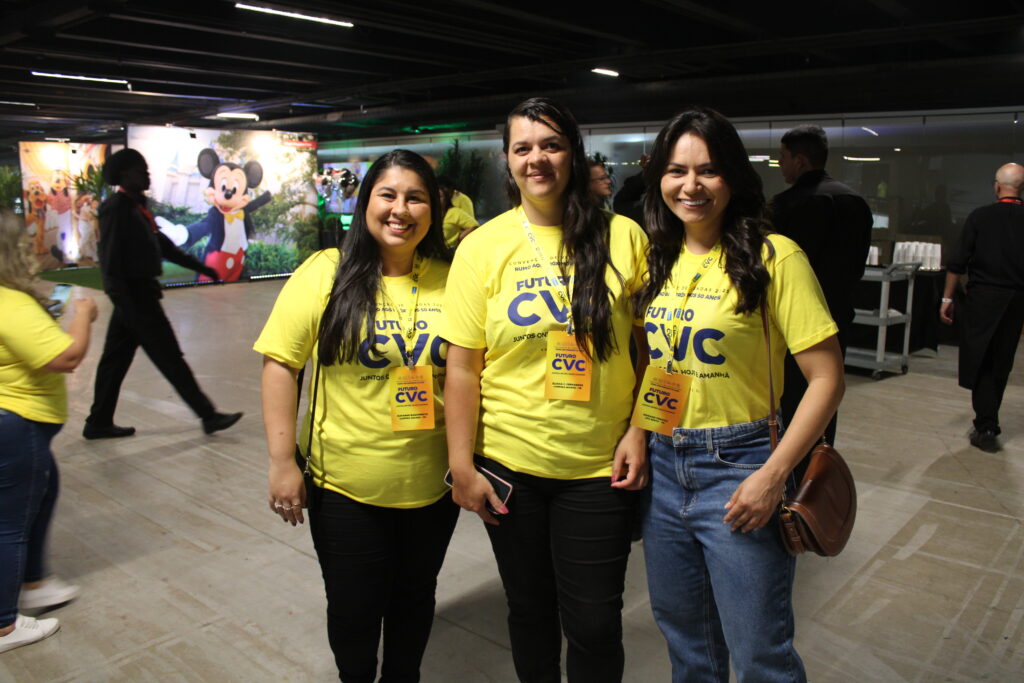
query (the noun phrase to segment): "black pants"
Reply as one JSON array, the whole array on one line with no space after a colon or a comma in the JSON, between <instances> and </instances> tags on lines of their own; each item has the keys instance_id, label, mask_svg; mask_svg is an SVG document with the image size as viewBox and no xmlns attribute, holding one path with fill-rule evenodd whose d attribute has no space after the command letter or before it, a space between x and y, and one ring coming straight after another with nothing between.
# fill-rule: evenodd
<instances>
[{"instance_id":1,"label":"black pants","mask_svg":"<svg viewBox=\"0 0 1024 683\"><path fill-rule=\"evenodd\" d=\"M991 431L1000 434L998 414L1008 379L1013 367L1017 347L1021 337L1021 330L1024 323L1024 293L1017 293L1010 302L990 340L977 373L972 393L972 406L976 415L973 426L979 431Z\"/></svg>"},{"instance_id":2,"label":"black pants","mask_svg":"<svg viewBox=\"0 0 1024 683\"><path fill-rule=\"evenodd\" d=\"M137 348L141 346L153 363L198 417L206 419L215 413L215 407L201 390L184 358L170 323L159 302L159 291L152 291L147 287L140 287L134 292L108 293L114 307L108 328L103 351L96 373L94 399L87 422L96 426L108 426L112 424L121 386L133 360Z\"/></svg>"},{"instance_id":3,"label":"black pants","mask_svg":"<svg viewBox=\"0 0 1024 683\"><path fill-rule=\"evenodd\" d=\"M376 677L378 648L383 625L384 647L380 682L385 683L412 683L420 680L419 669L431 629L434 615L436 580L460 511L448 494L436 503L421 508L407 509L384 508L357 502L339 493L311 485L307 487L310 528L326 588L328 637L342 681L346 683L373 683Z\"/></svg>"},{"instance_id":4,"label":"black pants","mask_svg":"<svg viewBox=\"0 0 1024 683\"><path fill-rule=\"evenodd\" d=\"M519 679L525 683L559 683L562 629L568 641L567 670L569 682L601 683L607 681L621 681L624 667L621 618L622 598L633 522L638 500L637 493L610 488L610 477L575 480L548 479L515 472L490 459L478 457L478 462L513 485L513 492L507 504L509 515L499 515L500 526L486 525L509 605L508 623L515 667Z\"/></svg>"}]
</instances>

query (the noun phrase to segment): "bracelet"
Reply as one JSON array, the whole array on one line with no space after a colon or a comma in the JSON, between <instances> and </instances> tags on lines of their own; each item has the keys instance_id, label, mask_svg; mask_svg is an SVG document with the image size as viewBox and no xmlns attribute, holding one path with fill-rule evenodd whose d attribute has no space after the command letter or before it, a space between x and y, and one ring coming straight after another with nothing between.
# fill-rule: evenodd
<instances>
[{"instance_id":1,"label":"bracelet","mask_svg":"<svg viewBox=\"0 0 1024 683\"><path fill-rule=\"evenodd\" d=\"M953 301L953 299L952 298L942 297L941 300L942 303L952 303Z\"/></svg>"}]
</instances>

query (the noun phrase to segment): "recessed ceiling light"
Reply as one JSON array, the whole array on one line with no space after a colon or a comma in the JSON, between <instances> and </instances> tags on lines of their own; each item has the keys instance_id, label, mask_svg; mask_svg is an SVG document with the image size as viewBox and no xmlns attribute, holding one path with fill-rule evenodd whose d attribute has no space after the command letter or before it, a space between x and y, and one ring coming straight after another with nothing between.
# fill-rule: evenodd
<instances>
[{"instance_id":1,"label":"recessed ceiling light","mask_svg":"<svg viewBox=\"0 0 1024 683\"><path fill-rule=\"evenodd\" d=\"M259 115L251 112L220 112L214 117L207 117L210 118L248 119L249 120L258 121L259 119Z\"/></svg>"},{"instance_id":2,"label":"recessed ceiling light","mask_svg":"<svg viewBox=\"0 0 1024 683\"><path fill-rule=\"evenodd\" d=\"M241 3L235 3L236 8L290 18L303 20L332 25L349 28L353 28L354 24L350 22L331 19L324 17L319 17L295 12L279 10L268 7L263 7Z\"/></svg>"},{"instance_id":3,"label":"recessed ceiling light","mask_svg":"<svg viewBox=\"0 0 1024 683\"><path fill-rule=\"evenodd\" d=\"M35 103L15 101L0 100L0 105L5 105L24 106L35 107L36 105Z\"/></svg>"},{"instance_id":4,"label":"recessed ceiling light","mask_svg":"<svg viewBox=\"0 0 1024 683\"><path fill-rule=\"evenodd\" d=\"M611 77L617 77L620 75L619 72L610 69L600 68L594 68L590 70L594 73Z\"/></svg>"},{"instance_id":5,"label":"recessed ceiling light","mask_svg":"<svg viewBox=\"0 0 1024 683\"><path fill-rule=\"evenodd\" d=\"M880 157L859 157L845 156L844 154L843 159L848 161L867 162L877 162L881 160Z\"/></svg>"},{"instance_id":6,"label":"recessed ceiling light","mask_svg":"<svg viewBox=\"0 0 1024 683\"><path fill-rule=\"evenodd\" d=\"M127 80L121 79L116 79L101 77L94 77L79 75L75 75L45 72L31 71L31 75L41 77L75 80L99 82L112 83L126 85L130 84Z\"/></svg>"}]
</instances>

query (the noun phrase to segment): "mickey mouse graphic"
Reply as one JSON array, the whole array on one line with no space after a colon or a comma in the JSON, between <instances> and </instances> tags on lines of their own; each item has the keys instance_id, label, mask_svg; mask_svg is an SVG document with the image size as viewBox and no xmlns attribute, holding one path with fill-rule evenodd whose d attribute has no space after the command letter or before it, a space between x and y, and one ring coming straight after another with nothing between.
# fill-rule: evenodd
<instances>
[{"instance_id":1,"label":"mickey mouse graphic","mask_svg":"<svg viewBox=\"0 0 1024 683\"><path fill-rule=\"evenodd\" d=\"M215 151L204 148L198 155L197 168L202 176L210 179L210 184L204 193L212 206L205 218L187 227L188 237L183 248L189 248L204 236L210 235L203 256L204 264L216 270L222 282L237 281L241 275L249 239L255 234L251 213L271 202L271 194L268 190L253 200L247 191L259 185L263 177L263 170L259 161L250 161L241 166L231 162L221 161ZM209 282L210 278L200 275L199 282Z\"/></svg>"}]
</instances>

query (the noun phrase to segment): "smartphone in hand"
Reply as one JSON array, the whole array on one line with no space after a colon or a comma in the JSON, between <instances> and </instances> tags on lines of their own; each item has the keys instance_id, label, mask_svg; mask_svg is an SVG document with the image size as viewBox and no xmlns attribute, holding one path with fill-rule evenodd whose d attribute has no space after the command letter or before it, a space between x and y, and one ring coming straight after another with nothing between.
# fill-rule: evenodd
<instances>
[{"instance_id":1,"label":"smartphone in hand","mask_svg":"<svg viewBox=\"0 0 1024 683\"><path fill-rule=\"evenodd\" d=\"M476 469L487 479L492 486L502 505L506 506L513 489L511 484L483 467L476 465ZM444 478L444 483L450 487L453 486L451 471L449 469ZM495 515L500 514L491 504L489 498L485 504L488 511Z\"/></svg>"}]
</instances>

